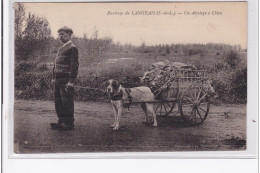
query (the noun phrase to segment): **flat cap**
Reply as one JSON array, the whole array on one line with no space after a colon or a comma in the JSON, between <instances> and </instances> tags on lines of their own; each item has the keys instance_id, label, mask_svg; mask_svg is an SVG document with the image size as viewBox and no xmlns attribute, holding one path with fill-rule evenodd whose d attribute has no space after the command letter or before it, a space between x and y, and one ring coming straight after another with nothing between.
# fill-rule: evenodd
<instances>
[{"instance_id":1,"label":"flat cap","mask_svg":"<svg viewBox=\"0 0 260 173\"><path fill-rule=\"evenodd\" d=\"M65 26L61 28L57 31L60 32L62 31L69 32L72 34L73 33L72 29Z\"/></svg>"}]
</instances>

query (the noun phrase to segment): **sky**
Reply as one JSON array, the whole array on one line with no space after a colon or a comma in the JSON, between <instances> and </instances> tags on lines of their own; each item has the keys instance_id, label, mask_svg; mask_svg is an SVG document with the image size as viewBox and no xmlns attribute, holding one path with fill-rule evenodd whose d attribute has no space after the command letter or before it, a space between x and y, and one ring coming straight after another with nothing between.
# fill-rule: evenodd
<instances>
[{"instance_id":1,"label":"sky","mask_svg":"<svg viewBox=\"0 0 260 173\"><path fill-rule=\"evenodd\" d=\"M205 2L195 3L188 2L184 3L23 3L25 7L26 13L30 12L40 17L44 17L48 20L52 34L56 38L58 35L57 30L61 27L66 26L72 28L75 36L82 37L86 33L89 39L93 33L97 28L99 37L111 37L115 42L126 43L134 45L141 45L144 41L146 45L188 43L211 43L240 44L243 48L247 48L247 2ZM127 16L125 12L129 12Z\"/></svg>"}]
</instances>

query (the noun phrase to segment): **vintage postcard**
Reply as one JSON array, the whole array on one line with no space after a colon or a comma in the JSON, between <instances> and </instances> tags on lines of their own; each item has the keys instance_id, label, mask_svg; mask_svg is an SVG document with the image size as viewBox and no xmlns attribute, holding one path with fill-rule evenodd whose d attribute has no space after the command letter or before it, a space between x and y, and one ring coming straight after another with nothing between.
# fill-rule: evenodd
<instances>
[{"instance_id":1,"label":"vintage postcard","mask_svg":"<svg viewBox=\"0 0 260 173\"><path fill-rule=\"evenodd\" d=\"M249 149L247 130L248 126L247 101L248 25L248 2L154 2L66 3L46 3L14 2L14 34L14 109L12 125L12 139L13 145L11 149L14 155L19 156L25 154L85 153L120 153L124 152L133 153L162 153L191 152L195 155L203 151L218 152L222 151L231 152L245 152ZM256 119L250 119L250 123L254 123Z\"/></svg>"}]
</instances>

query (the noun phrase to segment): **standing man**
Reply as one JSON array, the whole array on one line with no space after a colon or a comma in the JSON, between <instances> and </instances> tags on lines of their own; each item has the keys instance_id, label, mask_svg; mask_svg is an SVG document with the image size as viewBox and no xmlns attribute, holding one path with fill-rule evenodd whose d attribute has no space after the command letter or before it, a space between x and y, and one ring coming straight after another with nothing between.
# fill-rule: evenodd
<instances>
[{"instance_id":1,"label":"standing man","mask_svg":"<svg viewBox=\"0 0 260 173\"><path fill-rule=\"evenodd\" d=\"M77 76L78 72L79 63L78 62L78 50L71 40L71 36L73 33L72 29L64 27L58 30L60 40L63 44L63 46L59 48L56 56L54 69L53 70L53 78L52 82L54 86L54 92L55 108L58 118L58 123L50 123L52 129L63 130L72 130L74 127L74 81Z\"/></svg>"}]
</instances>

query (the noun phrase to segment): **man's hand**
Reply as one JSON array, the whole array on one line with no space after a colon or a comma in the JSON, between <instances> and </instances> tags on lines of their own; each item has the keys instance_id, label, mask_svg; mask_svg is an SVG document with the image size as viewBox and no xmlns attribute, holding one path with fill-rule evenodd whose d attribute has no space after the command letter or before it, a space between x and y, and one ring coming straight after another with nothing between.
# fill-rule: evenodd
<instances>
[{"instance_id":1,"label":"man's hand","mask_svg":"<svg viewBox=\"0 0 260 173\"><path fill-rule=\"evenodd\" d=\"M70 82L69 82L64 86L69 87L74 87L74 84Z\"/></svg>"},{"instance_id":2,"label":"man's hand","mask_svg":"<svg viewBox=\"0 0 260 173\"><path fill-rule=\"evenodd\" d=\"M69 89L74 87L74 84L70 82L68 82L65 86L65 91L68 92L68 88Z\"/></svg>"},{"instance_id":3,"label":"man's hand","mask_svg":"<svg viewBox=\"0 0 260 173\"><path fill-rule=\"evenodd\" d=\"M52 78L51 85L54 85L56 81L57 80L53 79Z\"/></svg>"}]
</instances>

